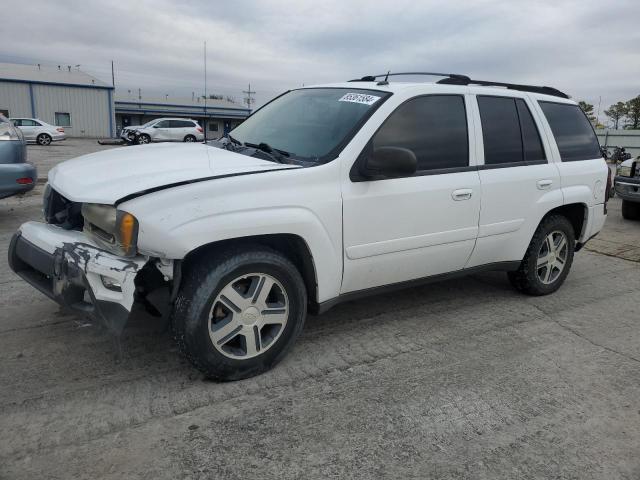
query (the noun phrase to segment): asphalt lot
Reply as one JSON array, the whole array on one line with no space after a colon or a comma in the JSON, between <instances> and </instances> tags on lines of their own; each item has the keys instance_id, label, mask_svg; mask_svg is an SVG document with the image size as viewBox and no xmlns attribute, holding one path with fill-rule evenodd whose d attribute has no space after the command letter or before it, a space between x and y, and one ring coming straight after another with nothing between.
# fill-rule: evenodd
<instances>
[{"instance_id":1,"label":"asphalt lot","mask_svg":"<svg viewBox=\"0 0 640 480\"><path fill-rule=\"evenodd\" d=\"M576 255L573 270L564 286L554 295L536 298L520 295L510 288L503 274L482 274L345 304L307 322L303 335L288 357L272 371L247 381L219 384L206 381L178 354L164 325L142 313L134 316L123 338L124 358L116 363L112 342L98 327L66 313L11 273L3 259L0 269L0 478L202 479L207 478L438 478L511 479L515 478L640 479L640 256L634 257L640 244L640 223L621 220L619 199L612 199L606 229L589 247ZM5 258L10 236L23 221L39 218L41 185L30 195L0 201L0 255ZM53 147L30 147L29 157L40 166L54 163L47 151ZM60 148L81 149L83 141L68 142Z\"/></svg>"}]
</instances>

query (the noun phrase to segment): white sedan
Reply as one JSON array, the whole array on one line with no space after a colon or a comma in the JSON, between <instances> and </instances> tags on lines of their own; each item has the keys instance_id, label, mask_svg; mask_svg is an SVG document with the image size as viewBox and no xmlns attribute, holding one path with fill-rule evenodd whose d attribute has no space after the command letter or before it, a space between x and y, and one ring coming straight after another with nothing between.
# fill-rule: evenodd
<instances>
[{"instance_id":1,"label":"white sedan","mask_svg":"<svg viewBox=\"0 0 640 480\"><path fill-rule=\"evenodd\" d=\"M22 131L27 142L35 142L40 145L49 145L51 142L65 140L65 133L63 127L55 126L49 124L39 119L29 118L10 118L14 125Z\"/></svg>"}]
</instances>

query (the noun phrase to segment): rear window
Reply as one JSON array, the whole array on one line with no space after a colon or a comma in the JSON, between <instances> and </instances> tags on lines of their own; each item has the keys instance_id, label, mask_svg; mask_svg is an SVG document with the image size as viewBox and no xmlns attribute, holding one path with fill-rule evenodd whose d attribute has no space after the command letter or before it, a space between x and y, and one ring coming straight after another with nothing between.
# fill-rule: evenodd
<instances>
[{"instance_id":1,"label":"rear window","mask_svg":"<svg viewBox=\"0 0 640 480\"><path fill-rule=\"evenodd\" d=\"M580 108L576 105L540 101L539 103L549 123L558 147L562 161L575 161L601 158L598 140L590 123Z\"/></svg>"}]
</instances>

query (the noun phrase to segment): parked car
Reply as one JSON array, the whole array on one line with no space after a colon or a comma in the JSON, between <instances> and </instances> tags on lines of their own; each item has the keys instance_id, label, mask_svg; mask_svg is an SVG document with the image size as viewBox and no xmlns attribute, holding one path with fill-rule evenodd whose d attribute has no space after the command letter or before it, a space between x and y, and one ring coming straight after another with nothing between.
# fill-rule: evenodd
<instances>
[{"instance_id":1,"label":"parked car","mask_svg":"<svg viewBox=\"0 0 640 480\"><path fill-rule=\"evenodd\" d=\"M624 161L619 165L617 173L614 180L615 190L618 195L622 200L622 215L625 219L636 220L640 220L640 156L635 159L631 158Z\"/></svg>"},{"instance_id":2,"label":"parked car","mask_svg":"<svg viewBox=\"0 0 640 480\"><path fill-rule=\"evenodd\" d=\"M55 126L49 124L39 119L27 118L11 118L12 123L21 130L24 135L26 141L36 143L44 146L48 145L52 142L66 140L65 132L63 127Z\"/></svg>"},{"instance_id":3,"label":"parked car","mask_svg":"<svg viewBox=\"0 0 640 480\"><path fill-rule=\"evenodd\" d=\"M189 147L165 144L110 150L67 161L51 170L44 200L46 223L26 222L13 237L9 253L11 269L51 298L105 323L113 333L121 332L135 301L157 314L169 310L177 343L192 363L210 378L228 380L244 378L266 371L282 359L300 333L308 310L318 314L341 302L406 286L488 270L505 270L515 289L530 295L547 295L559 289L569 273L575 252L601 230L606 218L608 169L600 153L596 134L578 105L554 88L474 81L461 75L448 75L438 83L399 83L366 76L362 80L291 90L263 106L221 141Z\"/></svg>"},{"instance_id":4,"label":"parked car","mask_svg":"<svg viewBox=\"0 0 640 480\"><path fill-rule=\"evenodd\" d=\"M195 120L179 118L161 118L147 123L141 126L130 126L123 129L120 136L126 141L135 143L146 144L153 142L201 142L205 139L202 127Z\"/></svg>"},{"instance_id":5,"label":"parked car","mask_svg":"<svg viewBox=\"0 0 640 480\"><path fill-rule=\"evenodd\" d=\"M34 188L37 177L36 167L26 161L26 147L24 137L21 131L14 126L7 118L0 114L0 198L4 198L19 193L26 192Z\"/></svg>"}]
</instances>

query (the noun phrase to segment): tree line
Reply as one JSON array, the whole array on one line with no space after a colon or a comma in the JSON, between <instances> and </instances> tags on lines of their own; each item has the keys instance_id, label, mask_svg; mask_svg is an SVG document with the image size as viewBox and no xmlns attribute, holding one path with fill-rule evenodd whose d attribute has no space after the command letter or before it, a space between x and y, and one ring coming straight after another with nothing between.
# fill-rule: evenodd
<instances>
[{"instance_id":1,"label":"tree line","mask_svg":"<svg viewBox=\"0 0 640 480\"><path fill-rule=\"evenodd\" d=\"M640 129L640 95L626 102L620 101L610 106L608 109L604 110L604 114L611 120L615 129L623 128L628 129ZM596 128L604 128L604 125L600 124L593 111L595 106L584 101L580 101L579 104L581 108Z\"/></svg>"}]
</instances>

